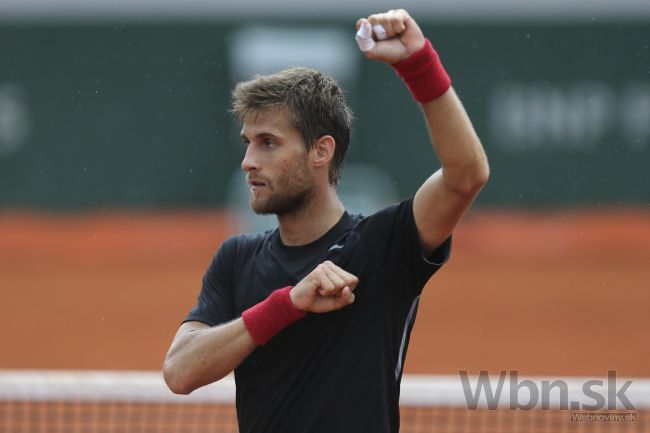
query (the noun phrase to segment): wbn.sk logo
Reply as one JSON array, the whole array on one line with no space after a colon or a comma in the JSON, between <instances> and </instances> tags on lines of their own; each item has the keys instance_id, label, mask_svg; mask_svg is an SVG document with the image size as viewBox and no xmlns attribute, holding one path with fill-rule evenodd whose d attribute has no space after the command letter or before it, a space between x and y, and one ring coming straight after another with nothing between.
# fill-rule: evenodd
<instances>
[{"instance_id":1,"label":"wbn.sk logo","mask_svg":"<svg viewBox=\"0 0 650 433\"><path fill-rule=\"evenodd\" d=\"M633 381L627 380L618 388L615 371L608 371L607 381L593 379L587 380L576 390L575 383L570 387L566 381L561 379L551 380L541 380L539 384L531 380L519 380L518 371L509 371L508 391L504 397L509 401L508 406L501 400L508 372L502 370L495 384L486 371L480 371L474 390L466 371L459 372L466 401L469 409L477 409L483 401L489 409L507 406L512 410L550 409L571 410L587 410L592 411L605 409L610 410L636 410L634 406L625 394ZM569 398L570 393L572 397L571 402ZM520 392L527 395L521 396Z\"/></svg>"}]
</instances>

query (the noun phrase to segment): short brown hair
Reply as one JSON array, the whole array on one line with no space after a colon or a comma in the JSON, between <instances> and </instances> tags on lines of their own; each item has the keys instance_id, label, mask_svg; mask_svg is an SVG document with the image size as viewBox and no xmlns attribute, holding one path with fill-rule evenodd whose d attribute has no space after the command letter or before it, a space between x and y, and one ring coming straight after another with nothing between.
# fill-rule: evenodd
<instances>
[{"instance_id":1,"label":"short brown hair","mask_svg":"<svg viewBox=\"0 0 650 433\"><path fill-rule=\"evenodd\" d=\"M295 67L270 75L256 75L252 80L238 83L232 93L233 101L231 110L238 122L243 122L247 114L277 108L287 108L290 112L292 126L296 128L302 136L306 149L310 150L318 139L325 135L331 135L335 141L335 151L329 170L329 183L337 186L340 177L346 152L349 146L352 117L352 113L345 101L343 93L336 80L316 70L302 67Z\"/></svg>"}]
</instances>

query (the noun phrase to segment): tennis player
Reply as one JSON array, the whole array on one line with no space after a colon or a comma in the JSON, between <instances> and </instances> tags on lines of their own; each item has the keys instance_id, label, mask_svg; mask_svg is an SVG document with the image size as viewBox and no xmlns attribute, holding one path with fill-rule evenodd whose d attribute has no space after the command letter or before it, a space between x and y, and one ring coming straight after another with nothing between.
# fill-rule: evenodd
<instances>
[{"instance_id":1,"label":"tennis player","mask_svg":"<svg viewBox=\"0 0 650 433\"><path fill-rule=\"evenodd\" d=\"M399 432L399 386L410 333L415 319L419 296L426 282L449 258L452 231L488 179L489 167L480 142L433 47L405 10L393 10L358 20L357 24L359 43L367 58L383 62L395 69L421 107L434 149L443 167L432 174L412 197L369 216L350 215L343 207L335 192L350 139L351 113L335 80L312 69L294 68L238 84L233 93L233 114L242 123L241 135L246 151L241 167L246 172L252 209L257 213L277 215L279 228L262 234L243 234L226 240L217 251L205 275L198 302L179 329L167 355L162 372L172 392L185 394L235 371L237 412L240 432L322 432Z\"/></svg>"}]
</instances>

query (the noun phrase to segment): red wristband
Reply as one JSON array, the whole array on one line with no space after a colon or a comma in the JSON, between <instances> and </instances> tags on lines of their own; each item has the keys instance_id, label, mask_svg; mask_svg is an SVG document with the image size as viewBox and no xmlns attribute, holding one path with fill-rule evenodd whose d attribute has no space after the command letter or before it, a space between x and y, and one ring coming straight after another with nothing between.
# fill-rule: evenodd
<instances>
[{"instance_id":1,"label":"red wristband","mask_svg":"<svg viewBox=\"0 0 650 433\"><path fill-rule=\"evenodd\" d=\"M451 80L444 68L437 53L433 48L429 40L425 38L425 44L422 48L405 59L397 63L392 65L398 74L407 85L411 92L415 100L421 103L427 102L440 96L446 92L451 86Z\"/></svg>"},{"instance_id":2,"label":"red wristband","mask_svg":"<svg viewBox=\"0 0 650 433\"><path fill-rule=\"evenodd\" d=\"M260 345L267 343L270 339L290 324L306 316L306 313L295 308L290 297L290 291L293 287L293 285L273 291L268 298L243 312L242 317L245 325L255 342Z\"/></svg>"}]
</instances>

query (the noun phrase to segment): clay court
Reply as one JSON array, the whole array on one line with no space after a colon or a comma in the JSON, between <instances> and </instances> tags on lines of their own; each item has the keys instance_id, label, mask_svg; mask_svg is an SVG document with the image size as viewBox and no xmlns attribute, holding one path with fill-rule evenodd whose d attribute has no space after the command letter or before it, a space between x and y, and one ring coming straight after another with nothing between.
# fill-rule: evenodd
<instances>
[{"instance_id":1,"label":"clay court","mask_svg":"<svg viewBox=\"0 0 650 433\"><path fill-rule=\"evenodd\" d=\"M407 374L458 374L458 370L497 372L513 368L523 375L604 376L612 369L620 376L650 377L650 289L650 212L611 209L595 211L476 211L468 215L456 231L451 261L431 280L422 298L405 370ZM0 368L39 369L90 369L159 370L167 348L182 318L195 301L203 273L217 246L233 231L227 214L214 211L148 212L128 213L98 212L67 215L0 213L0 326L4 331Z\"/></svg>"}]
</instances>

